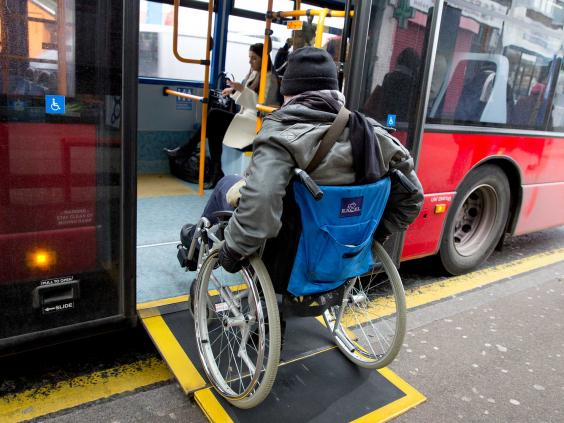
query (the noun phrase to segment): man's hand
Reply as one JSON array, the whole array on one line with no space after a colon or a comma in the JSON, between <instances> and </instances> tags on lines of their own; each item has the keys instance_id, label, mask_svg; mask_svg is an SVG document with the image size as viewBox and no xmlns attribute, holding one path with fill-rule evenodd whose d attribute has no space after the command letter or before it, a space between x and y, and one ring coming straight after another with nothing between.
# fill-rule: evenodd
<instances>
[{"instance_id":1,"label":"man's hand","mask_svg":"<svg viewBox=\"0 0 564 423\"><path fill-rule=\"evenodd\" d=\"M241 270L243 265L243 261L244 257L235 251L229 248L226 242L224 242L219 254L218 262L227 272L232 273L236 273Z\"/></svg>"},{"instance_id":2,"label":"man's hand","mask_svg":"<svg viewBox=\"0 0 564 423\"><path fill-rule=\"evenodd\" d=\"M238 181L227 191L226 196L226 200L233 208L237 208L241 195L240 190L242 187L246 185L246 180L242 179Z\"/></svg>"}]
</instances>

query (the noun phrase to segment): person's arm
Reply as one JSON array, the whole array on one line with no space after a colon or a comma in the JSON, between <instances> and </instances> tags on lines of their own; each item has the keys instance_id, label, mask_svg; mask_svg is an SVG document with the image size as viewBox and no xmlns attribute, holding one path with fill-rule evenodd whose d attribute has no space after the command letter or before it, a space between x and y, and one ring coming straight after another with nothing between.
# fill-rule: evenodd
<instances>
[{"instance_id":1,"label":"person's arm","mask_svg":"<svg viewBox=\"0 0 564 423\"><path fill-rule=\"evenodd\" d=\"M253 90L246 86L241 90L243 91L238 91L234 93L233 98L237 104L245 108L252 109L256 109L256 105L258 101L258 94Z\"/></svg>"},{"instance_id":2,"label":"person's arm","mask_svg":"<svg viewBox=\"0 0 564 423\"><path fill-rule=\"evenodd\" d=\"M274 128L278 123L269 120L265 120L263 127L255 139L252 161L247 173L246 184L240 189L241 197L238 205L225 231L225 238L228 248L243 256L248 256L255 252L265 240L276 236L281 228L282 202L288 184L291 178L291 172L295 164L291 155L276 138L279 128Z\"/></svg>"}]
</instances>

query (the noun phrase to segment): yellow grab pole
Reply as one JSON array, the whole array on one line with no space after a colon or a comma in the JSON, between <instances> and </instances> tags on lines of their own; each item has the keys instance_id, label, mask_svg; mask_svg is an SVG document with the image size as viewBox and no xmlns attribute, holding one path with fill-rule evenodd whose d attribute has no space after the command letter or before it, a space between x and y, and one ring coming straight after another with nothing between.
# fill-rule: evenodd
<instances>
[{"instance_id":1,"label":"yellow grab pole","mask_svg":"<svg viewBox=\"0 0 564 423\"><path fill-rule=\"evenodd\" d=\"M329 11L328 9L323 9L319 15L319 18L316 31L315 46L315 47L320 48L322 47L323 38L322 38L324 30L325 20L326 16L328 15Z\"/></svg>"},{"instance_id":2,"label":"yellow grab pole","mask_svg":"<svg viewBox=\"0 0 564 423\"><path fill-rule=\"evenodd\" d=\"M166 88L164 91L167 95L170 95L178 97L187 99L189 100L203 102L204 98L205 97L184 93L183 93Z\"/></svg>"},{"instance_id":3,"label":"yellow grab pole","mask_svg":"<svg viewBox=\"0 0 564 423\"><path fill-rule=\"evenodd\" d=\"M202 122L201 127L200 150L199 179L199 195L204 195L204 173L206 145L207 114L208 110L209 92L209 73L211 50L211 34L212 20L214 4L214 0L209 0L208 9L208 23L207 27L206 50L205 68L204 77L204 85L203 90L204 98L202 106ZM177 26L175 22L175 29ZM180 0L175 0L176 2Z\"/></svg>"},{"instance_id":4,"label":"yellow grab pole","mask_svg":"<svg viewBox=\"0 0 564 423\"><path fill-rule=\"evenodd\" d=\"M304 16L308 15L308 10L293 10L291 11L285 11L273 12L272 15L273 18L286 17L297 17ZM326 16L331 17L344 17L346 12L342 11L328 10L328 11ZM325 11L323 10L309 10L309 15L313 16L318 16ZM354 11L350 11L350 16L354 16Z\"/></svg>"},{"instance_id":5,"label":"yellow grab pole","mask_svg":"<svg viewBox=\"0 0 564 423\"><path fill-rule=\"evenodd\" d=\"M266 16L266 24L263 48L261 67L259 90L258 99L258 104L263 105L265 98L266 84L268 68L270 34L271 28L271 24L272 20L271 15L273 3L273 0L268 0L268 12ZM256 130L257 134L260 130L262 125L262 118L257 112L256 126Z\"/></svg>"},{"instance_id":6,"label":"yellow grab pole","mask_svg":"<svg viewBox=\"0 0 564 423\"><path fill-rule=\"evenodd\" d=\"M259 112L267 113L271 113L279 109L276 107L269 106L258 104L257 103L256 107Z\"/></svg>"},{"instance_id":7,"label":"yellow grab pole","mask_svg":"<svg viewBox=\"0 0 564 423\"><path fill-rule=\"evenodd\" d=\"M65 5L63 0L58 0L57 5L57 36L58 64L57 79L58 89L57 94L63 95L67 95L67 67L66 32L67 26L65 12Z\"/></svg>"},{"instance_id":8,"label":"yellow grab pole","mask_svg":"<svg viewBox=\"0 0 564 423\"><path fill-rule=\"evenodd\" d=\"M205 64L202 60L198 59L188 59L181 56L178 51L178 28L179 6L180 0L174 0L174 13L173 36L173 53L176 59L183 63L198 64ZM206 60L210 61L209 60L209 56L206 56ZM213 0L209 2L213 4Z\"/></svg>"}]
</instances>

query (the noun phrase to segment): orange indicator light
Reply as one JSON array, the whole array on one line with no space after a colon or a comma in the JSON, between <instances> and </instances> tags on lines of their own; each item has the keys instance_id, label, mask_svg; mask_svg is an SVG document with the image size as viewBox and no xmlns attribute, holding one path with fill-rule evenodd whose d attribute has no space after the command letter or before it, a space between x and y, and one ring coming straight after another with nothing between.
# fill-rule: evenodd
<instances>
[{"instance_id":1,"label":"orange indicator light","mask_svg":"<svg viewBox=\"0 0 564 423\"><path fill-rule=\"evenodd\" d=\"M46 250L36 250L31 252L27 256L27 263L29 267L44 269L49 267L53 265L56 260L56 256L54 252Z\"/></svg>"},{"instance_id":2,"label":"orange indicator light","mask_svg":"<svg viewBox=\"0 0 564 423\"><path fill-rule=\"evenodd\" d=\"M435 206L434 213L436 214L440 214L445 213L446 209L446 204L442 203L444 204L438 204Z\"/></svg>"}]
</instances>

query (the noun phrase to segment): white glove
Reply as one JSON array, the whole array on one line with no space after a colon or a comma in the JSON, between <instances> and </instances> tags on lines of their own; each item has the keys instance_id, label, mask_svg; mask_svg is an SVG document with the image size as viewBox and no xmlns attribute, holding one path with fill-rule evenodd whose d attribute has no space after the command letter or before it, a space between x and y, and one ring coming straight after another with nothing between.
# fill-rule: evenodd
<instances>
[{"instance_id":1,"label":"white glove","mask_svg":"<svg viewBox=\"0 0 564 423\"><path fill-rule=\"evenodd\" d=\"M237 207L241 196L240 189L244 186L246 185L246 180L242 179L238 181L227 191L226 196L226 200L233 208Z\"/></svg>"}]
</instances>

